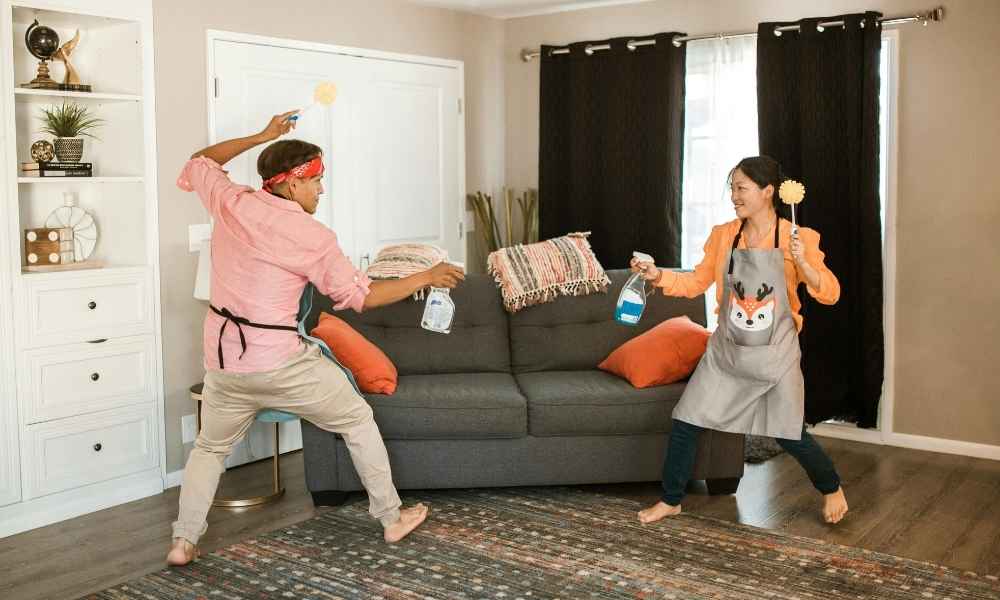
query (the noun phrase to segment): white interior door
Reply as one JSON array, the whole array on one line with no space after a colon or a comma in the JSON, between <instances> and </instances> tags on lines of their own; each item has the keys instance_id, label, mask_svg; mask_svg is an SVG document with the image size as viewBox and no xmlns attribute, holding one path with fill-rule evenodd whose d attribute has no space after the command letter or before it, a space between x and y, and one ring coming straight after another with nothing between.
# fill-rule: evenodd
<instances>
[{"instance_id":1,"label":"white interior door","mask_svg":"<svg viewBox=\"0 0 1000 600\"><path fill-rule=\"evenodd\" d=\"M318 83L331 82L337 86L337 99L331 107L314 107L304 114L289 138L306 140L323 148L326 165L325 190L315 217L336 232L345 253L360 268L384 245L408 242L432 243L446 249L452 259L465 262L465 242L460 227L464 197L464 143L460 100L463 83L460 67L445 66L339 51L335 48L297 47L277 41L212 39L213 78L211 110L212 142L250 135L262 129L272 115L307 106ZM233 466L269 456L272 451L270 427L255 423L245 442L238 445L226 466ZM257 147L227 165L232 180L260 187L255 161L264 147ZM301 432L298 422L281 425L281 452L301 448Z\"/></svg>"},{"instance_id":2,"label":"white interior door","mask_svg":"<svg viewBox=\"0 0 1000 600\"><path fill-rule=\"evenodd\" d=\"M363 174L359 181L360 191L355 240L360 255L373 255L386 245L410 242L434 244L446 250L452 260L465 262L465 245L460 223L464 201L459 174L460 72L455 68L381 60L367 60L363 89L368 98L363 104L362 120L364 133L358 140Z\"/></svg>"},{"instance_id":3,"label":"white interior door","mask_svg":"<svg viewBox=\"0 0 1000 600\"><path fill-rule=\"evenodd\" d=\"M308 106L317 83L328 81L337 84L338 96L332 107L314 107L301 117L295 129L284 138L308 141L322 148L327 168L324 180L325 195L321 198L316 218L336 231L346 254L354 259L354 203L349 200L357 194L358 150L351 142L356 138L363 92L360 88L357 62L346 56L248 43L215 40L214 44L215 84L213 141L217 142L259 132L273 115ZM233 180L257 187L262 184L256 169L257 158L266 146L261 145L233 160L227 168Z\"/></svg>"}]
</instances>

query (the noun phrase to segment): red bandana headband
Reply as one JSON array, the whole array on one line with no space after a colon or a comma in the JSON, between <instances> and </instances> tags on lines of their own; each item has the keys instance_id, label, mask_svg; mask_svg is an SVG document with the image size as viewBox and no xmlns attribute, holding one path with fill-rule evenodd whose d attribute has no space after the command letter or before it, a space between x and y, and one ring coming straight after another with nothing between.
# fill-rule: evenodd
<instances>
[{"instance_id":1,"label":"red bandana headband","mask_svg":"<svg viewBox=\"0 0 1000 600\"><path fill-rule=\"evenodd\" d=\"M322 173L324 169L322 157L318 156L301 165L295 167L286 172L278 174L264 181L262 188L267 191L272 191L274 185L286 181L291 178L308 178L313 177Z\"/></svg>"}]
</instances>

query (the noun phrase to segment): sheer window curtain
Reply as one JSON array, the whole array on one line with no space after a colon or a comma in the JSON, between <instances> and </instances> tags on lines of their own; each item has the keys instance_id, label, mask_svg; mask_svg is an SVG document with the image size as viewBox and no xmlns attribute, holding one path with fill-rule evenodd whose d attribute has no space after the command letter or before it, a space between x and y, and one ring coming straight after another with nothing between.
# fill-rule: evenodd
<instances>
[{"instance_id":1,"label":"sheer window curtain","mask_svg":"<svg viewBox=\"0 0 1000 600\"><path fill-rule=\"evenodd\" d=\"M730 200L727 179L728 172L741 158L758 154L758 135L756 73L756 35L735 38L698 40L687 43L682 226L682 268L691 269L703 259L703 247L713 226L735 218ZM714 329L717 321L714 286L705 294L709 328Z\"/></svg>"}]
</instances>

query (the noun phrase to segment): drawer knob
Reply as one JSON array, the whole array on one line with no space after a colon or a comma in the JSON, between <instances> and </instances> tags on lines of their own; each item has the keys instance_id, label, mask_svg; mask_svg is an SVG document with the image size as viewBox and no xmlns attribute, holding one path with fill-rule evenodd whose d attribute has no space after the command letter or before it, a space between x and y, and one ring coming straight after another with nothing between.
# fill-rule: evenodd
<instances>
[{"instance_id":1,"label":"drawer knob","mask_svg":"<svg viewBox=\"0 0 1000 600\"><path fill-rule=\"evenodd\" d=\"M90 377L92 381L98 381L100 377L99 373L94 372Z\"/></svg>"},{"instance_id":2,"label":"drawer knob","mask_svg":"<svg viewBox=\"0 0 1000 600\"><path fill-rule=\"evenodd\" d=\"M102 450L102 444L100 443L96 443L93 447L94 451L99 452Z\"/></svg>"},{"instance_id":3,"label":"drawer knob","mask_svg":"<svg viewBox=\"0 0 1000 600\"><path fill-rule=\"evenodd\" d=\"M88 303L88 307L91 311L92 310L96 309L97 305L95 301L91 301Z\"/></svg>"}]
</instances>

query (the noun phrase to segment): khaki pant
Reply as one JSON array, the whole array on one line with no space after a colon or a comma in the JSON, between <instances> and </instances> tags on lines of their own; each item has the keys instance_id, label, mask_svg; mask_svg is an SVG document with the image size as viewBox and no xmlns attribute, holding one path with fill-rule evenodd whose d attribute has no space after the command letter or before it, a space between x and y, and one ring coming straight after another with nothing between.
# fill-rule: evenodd
<instances>
[{"instance_id":1,"label":"khaki pant","mask_svg":"<svg viewBox=\"0 0 1000 600\"><path fill-rule=\"evenodd\" d=\"M369 495L371 515L387 526L398 520L401 502L393 485L387 453L369 405L359 396L342 370L334 363L323 356L318 346L309 344L303 352L275 370L256 373L233 373L213 370L206 373L202 405L202 428L186 465L180 495L178 520L173 523L173 537L186 539L194 545L207 529L206 517L216 492L226 458L231 454L233 446L245 435L260 409L276 409L296 414L321 428L342 435L358 474Z\"/></svg>"}]
</instances>

